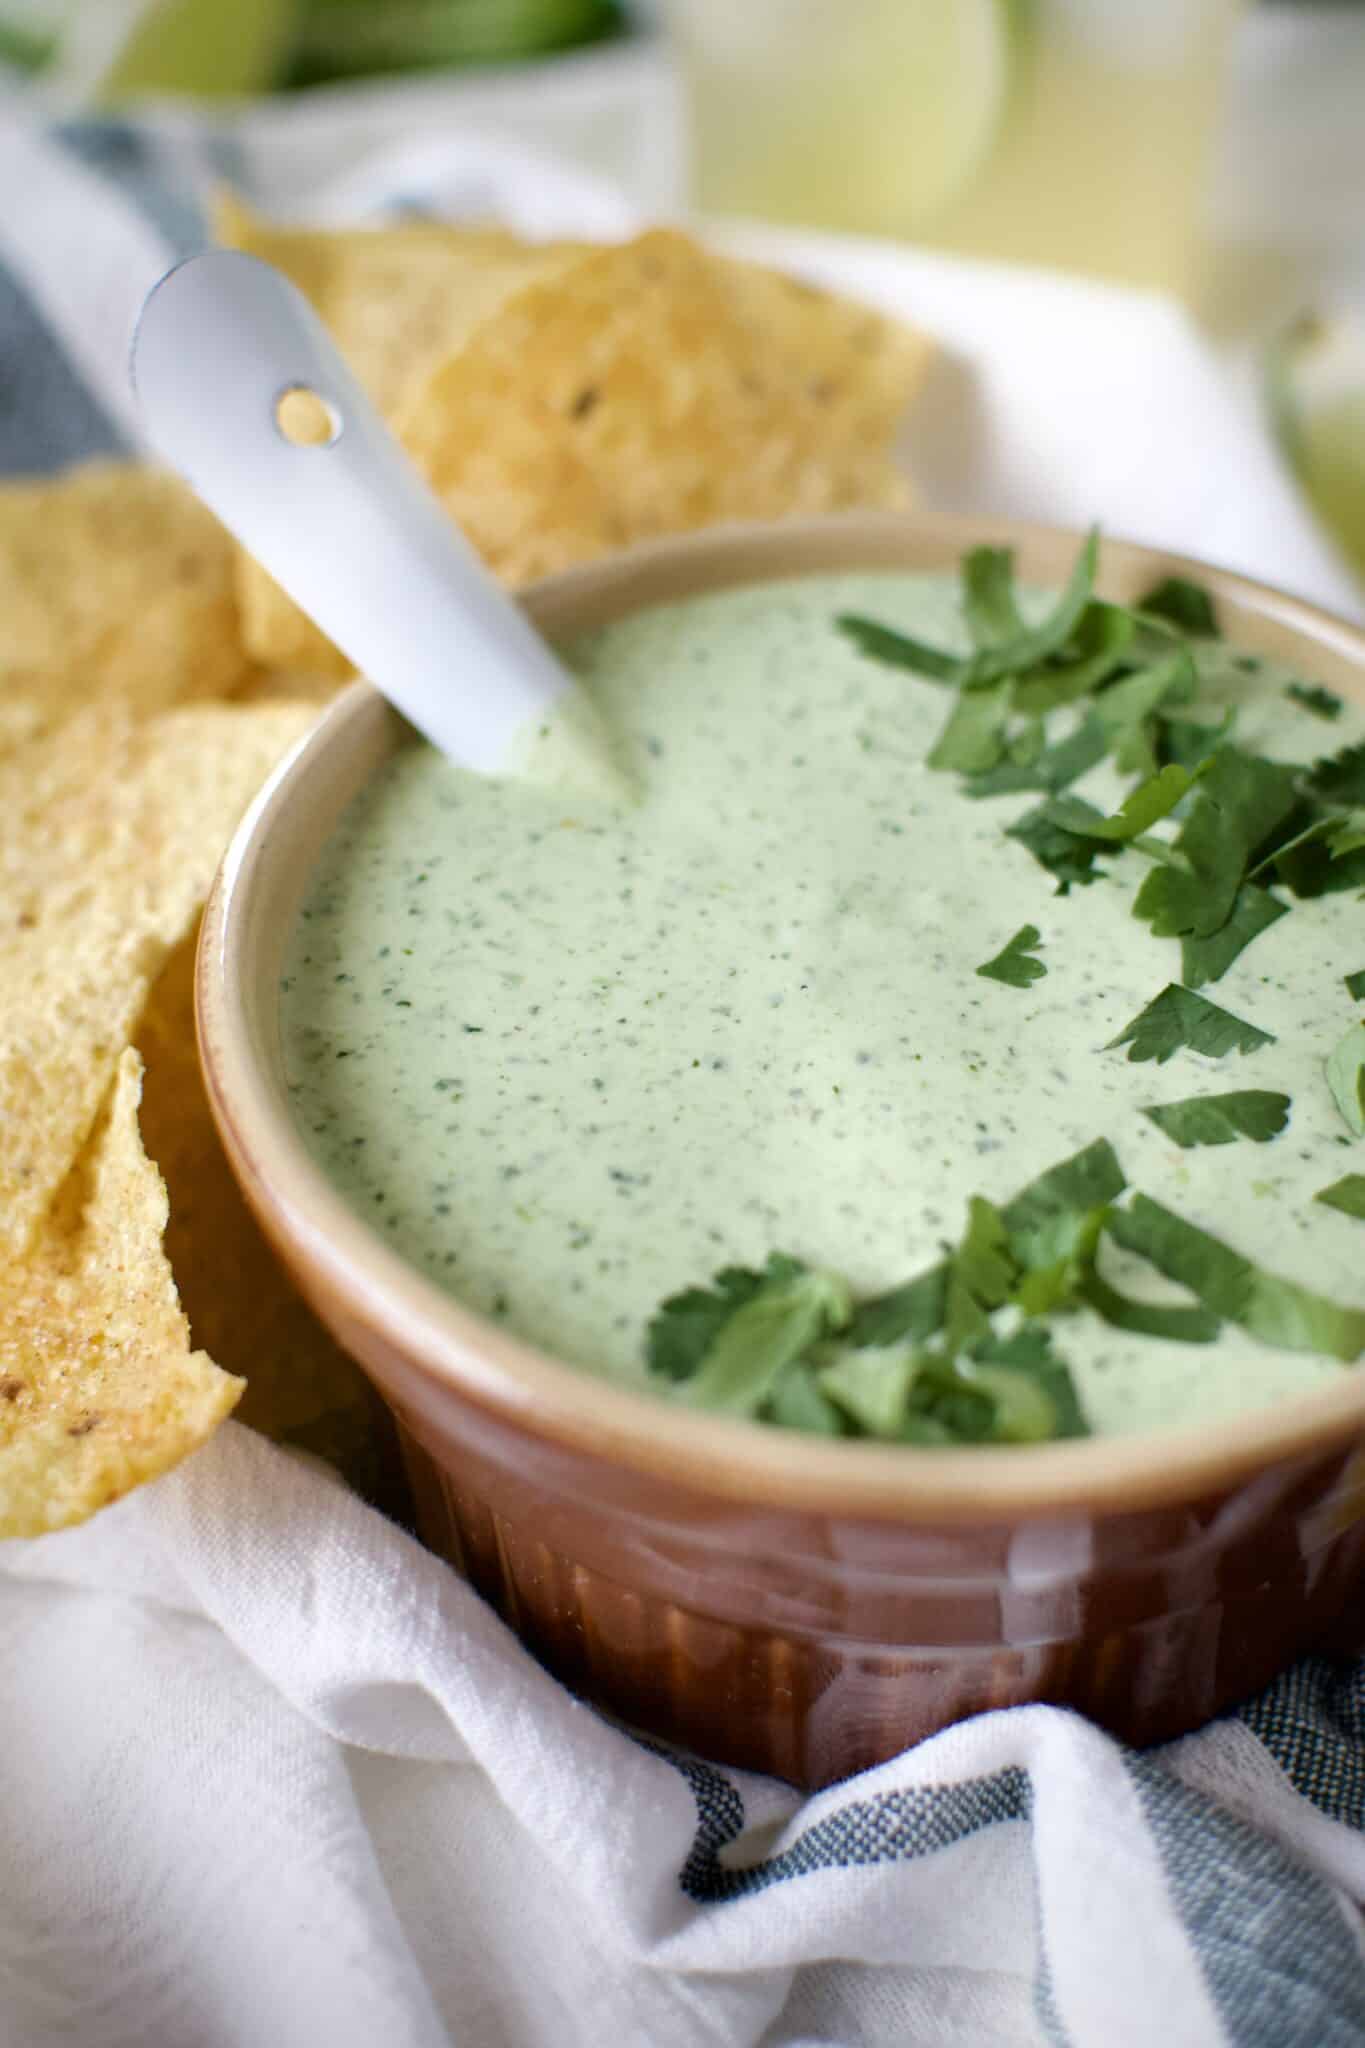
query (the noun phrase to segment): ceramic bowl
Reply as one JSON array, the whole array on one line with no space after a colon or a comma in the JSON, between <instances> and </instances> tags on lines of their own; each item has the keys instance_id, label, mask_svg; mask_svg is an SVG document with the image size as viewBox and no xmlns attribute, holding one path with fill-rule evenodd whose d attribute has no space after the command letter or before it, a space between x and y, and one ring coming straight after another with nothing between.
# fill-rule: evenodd
<instances>
[{"instance_id":1,"label":"ceramic bowl","mask_svg":"<svg viewBox=\"0 0 1365 2048\"><path fill-rule=\"evenodd\" d=\"M397 1420L425 1540L455 1565L566 1684L637 1726L708 1756L816 1787L875 1763L955 1719L1030 1700L1068 1704L1135 1744L1172 1738L1253 1692L1305 1649L1348 1637L1365 1558L1365 1372L1346 1370L1329 1389L1209 1428L1022 1448L929 1451L810 1437L670 1406L558 1363L439 1292L346 1206L310 1158L292 1124L282 1066L277 993L284 944L315 862L344 805L402 739L402 724L366 684L344 694L263 791L229 850L205 917L198 969L199 1042L219 1131L246 1195L304 1295L371 1377ZM1025 579L1061 583L1079 542L1072 534L863 514L817 524L719 532L655 546L545 583L524 600L537 625L554 637L593 627L644 605L748 581L845 568L951 569L978 539L1012 541ZM1365 635L1273 590L1137 547L1106 545L1101 589L1128 600L1163 573L1196 573L1214 589L1229 636L1347 694L1365 696Z\"/></svg>"}]
</instances>

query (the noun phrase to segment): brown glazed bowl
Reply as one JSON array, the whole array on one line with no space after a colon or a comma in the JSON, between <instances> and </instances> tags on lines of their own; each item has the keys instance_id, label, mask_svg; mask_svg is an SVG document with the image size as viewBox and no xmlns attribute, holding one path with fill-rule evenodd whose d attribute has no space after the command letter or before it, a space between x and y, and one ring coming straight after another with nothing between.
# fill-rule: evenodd
<instances>
[{"instance_id":1,"label":"brown glazed bowl","mask_svg":"<svg viewBox=\"0 0 1365 2048\"><path fill-rule=\"evenodd\" d=\"M398 1421L425 1539L459 1568L566 1684L640 1727L711 1757L815 1787L861 1770L961 1716L1032 1700L1070 1705L1135 1744L1171 1739L1259 1688L1307 1647L1349 1642L1365 1557L1365 1372L1345 1370L1329 1389L1207 1429L1009 1449L926 1450L810 1437L676 1407L573 1370L470 1312L421 1277L347 1207L309 1157L291 1121L282 1068L276 997L283 946L313 865L343 806L401 738L399 719L362 683L343 696L264 790L230 849L205 917L198 969L200 1047L219 1129L245 1193L306 1298L371 1376ZM862 514L821 524L716 532L639 551L543 584L525 599L533 619L552 637L591 627L644 605L743 581L846 568L950 569L979 538L1012 540L1028 580L1060 584L1079 544L1072 534ZM1288 597L1202 568L1231 636L1355 697L1365 696L1365 635ZM1104 550L1102 589L1122 599L1190 563L1114 542Z\"/></svg>"}]
</instances>

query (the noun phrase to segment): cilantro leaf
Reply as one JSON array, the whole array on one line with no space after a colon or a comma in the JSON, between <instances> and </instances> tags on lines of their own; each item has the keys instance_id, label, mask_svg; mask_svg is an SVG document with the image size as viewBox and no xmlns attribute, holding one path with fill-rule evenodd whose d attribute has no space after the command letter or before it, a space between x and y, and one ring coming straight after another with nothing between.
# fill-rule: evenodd
<instances>
[{"instance_id":1,"label":"cilantro leaf","mask_svg":"<svg viewBox=\"0 0 1365 2048\"><path fill-rule=\"evenodd\" d=\"M1183 577L1174 575L1160 580L1140 601L1137 609L1144 614L1170 622L1184 632L1196 636L1219 637L1220 629L1212 597L1203 586Z\"/></svg>"},{"instance_id":2,"label":"cilantro leaf","mask_svg":"<svg viewBox=\"0 0 1365 2048\"><path fill-rule=\"evenodd\" d=\"M1047 616L1039 624L979 650L972 660L963 686L970 689L983 687L1037 665L1064 647L1090 601L1098 560L1099 531L1092 528L1081 549L1066 586Z\"/></svg>"},{"instance_id":3,"label":"cilantro leaf","mask_svg":"<svg viewBox=\"0 0 1365 2048\"><path fill-rule=\"evenodd\" d=\"M1073 884L1086 885L1101 878L1105 870L1093 867L1097 855L1114 851L1102 838L1082 838L1073 825L1064 828L1054 823L1049 816L1050 805L1044 804L1031 811L1007 829L1005 836L1022 844L1057 881L1057 894L1066 895Z\"/></svg>"},{"instance_id":4,"label":"cilantro leaf","mask_svg":"<svg viewBox=\"0 0 1365 2048\"><path fill-rule=\"evenodd\" d=\"M1237 1324L1260 1341L1285 1349L1324 1353L1350 1364L1365 1351L1365 1309L1339 1305L1266 1271L1222 1242L1140 1193L1127 1209L1112 1210L1105 1226L1119 1244L1145 1258L1169 1278L1186 1287L1213 1312Z\"/></svg>"},{"instance_id":5,"label":"cilantro leaf","mask_svg":"<svg viewBox=\"0 0 1365 2048\"><path fill-rule=\"evenodd\" d=\"M1000 1212L982 1196L969 1198L967 1230L949 1260L945 1304L944 1340L949 1353L955 1353L967 1343L989 1333L989 1314L1009 1300L1017 1275L1017 1266L1010 1250L1008 1232Z\"/></svg>"},{"instance_id":6,"label":"cilantro leaf","mask_svg":"<svg viewBox=\"0 0 1365 2048\"><path fill-rule=\"evenodd\" d=\"M1344 978L1348 992L1354 999L1365 1000L1365 968L1347 975Z\"/></svg>"},{"instance_id":7,"label":"cilantro leaf","mask_svg":"<svg viewBox=\"0 0 1365 2048\"><path fill-rule=\"evenodd\" d=\"M1336 861L1365 848L1365 811L1357 810L1336 821L1328 835L1326 842L1331 859Z\"/></svg>"},{"instance_id":8,"label":"cilantro leaf","mask_svg":"<svg viewBox=\"0 0 1365 2048\"><path fill-rule=\"evenodd\" d=\"M1321 685L1310 685L1291 680L1285 687L1285 695L1319 718L1331 721L1338 719L1343 709L1343 699Z\"/></svg>"},{"instance_id":9,"label":"cilantro leaf","mask_svg":"<svg viewBox=\"0 0 1365 2048\"><path fill-rule=\"evenodd\" d=\"M910 1346L863 1349L842 1348L816 1375L820 1393L869 1435L889 1439L899 1436L906 1418L916 1366L915 1355Z\"/></svg>"},{"instance_id":10,"label":"cilantro leaf","mask_svg":"<svg viewBox=\"0 0 1365 2048\"><path fill-rule=\"evenodd\" d=\"M1113 816L1096 815L1092 807L1076 797L1057 797L1046 808L1049 821L1080 836L1115 843L1132 841L1170 813L1191 789L1196 778L1180 765L1169 764L1132 789Z\"/></svg>"},{"instance_id":11,"label":"cilantro leaf","mask_svg":"<svg viewBox=\"0 0 1365 2048\"><path fill-rule=\"evenodd\" d=\"M1024 629L1014 594L1014 556L1013 549L984 546L969 551L963 562L963 606L964 616L975 646L979 648L992 646L1016 638Z\"/></svg>"},{"instance_id":12,"label":"cilantro leaf","mask_svg":"<svg viewBox=\"0 0 1365 2048\"><path fill-rule=\"evenodd\" d=\"M1365 1221L1365 1174L1349 1174L1317 1193L1313 1200L1331 1207L1350 1217Z\"/></svg>"},{"instance_id":13,"label":"cilantro leaf","mask_svg":"<svg viewBox=\"0 0 1365 2048\"><path fill-rule=\"evenodd\" d=\"M1093 712L1069 734L1024 760L1011 758L973 777L964 787L964 794L977 799L1032 790L1060 792L1105 758L1111 738Z\"/></svg>"},{"instance_id":14,"label":"cilantro leaf","mask_svg":"<svg viewBox=\"0 0 1365 2048\"><path fill-rule=\"evenodd\" d=\"M1155 746L1157 713L1165 706L1191 701L1197 690L1197 674L1188 649L1181 648L1113 682L1096 696L1094 712L1120 771L1146 775L1155 771L1157 764Z\"/></svg>"},{"instance_id":15,"label":"cilantro leaf","mask_svg":"<svg viewBox=\"0 0 1365 2048\"><path fill-rule=\"evenodd\" d=\"M1217 1146L1245 1139L1263 1144L1279 1134L1287 1124L1292 1098L1275 1091L1231 1091L1217 1096L1188 1098L1171 1104L1145 1106L1142 1112L1182 1149Z\"/></svg>"},{"instance_id":16,"label":"cilantro leaf","mask_svg":"<svg viewBox=\"0 0 1365 2048\"><path fill-rule=\"evenodd\" d=\"M724 1269L717 1274L711 1289L692 1287L665 1299L649 1324L646 1339L647 1362L651 1371L672 1380L690 1378L734 1311L752 1298L769 1278L780 1278L797 1269L797 1263L774 1253L763 1272L737 1267Z\"/></svg>"},{"instance_id":17,"label":"cilantro leaf","mask_svg":"<svg viewBox=\"0 0 1365 2048\"><path fill-rule=\"evenodd\" d=\"M1183 865L1158 866L1145 878L1134 905L1134 916L1150 923L1155 936L1208 935L1220 929L1230 918L1238 890L1259 847L1294 810L1298 801L1294 769L1225 746L1212 757L1203 772L1199 795L1173 846Z\"/></svg>"},{"instance_id":18,"label":"cilantro leaf","mask_svg":"<svg viewBox=\"0 0 1365 2048\"><path fill-rule=\"evenodd\" d=\"M1129 1334L1143 1335L1171 1341L1201 1344L1215 1341L1221 1327L1221 1318L1206 1307L1143 1303L1132 1299L1113 1287L1093 1268L1081 1285L1081 1297L1108 1324Z\"/></svg>"},{"instance_id":19,"label":"cilantro leaf","mask_svg":"<svg viewBox=\"0 0 1365 2048\"><path fill-rule=\"evenodd\" d=\"M946 1312L947 1266L945 1262L925 1271L909 1282L860 1306L855 1312L846 1335L849 1346L856 1349L886 1346L908 1339L923 1343L942 1327Z\"/></svg>"},{"instance_id":20,"label":"cilantro leaf","mask_svg":"<svg viewBox=\"0 0 1365 2048\"><path fill-rule=\"evenodd\" d=\"M1006 1340L987 1338L965 1355L921 1354L910 1392L910 1426L921 1418L939 1425L950 1441L1029 1443L1088 1433L1067 1365L1054 1352L1045 1332L1027 1329Z\"/></svg>"},{"instance_id":21,"label":"cilantro leaf","mask_svg":"<svg viewBox=\"0 0 1365 2048\"><path fill-rule=\"evenodd\" d=\"M836 627L856 644L861 652L885 664L910 670L925 678L955 684L962 680L967 664L962 657L937 649L864 616L844 613L836 619Z\"/></svg>"},{"instance_id":22,"label":"cilantro leaf","mask_svg":"<svg viewBox=\"0 0 1365 2048\"><path fill-rule=\"evenodd\" d=\"M1157 759L1162 763L1174 762L1192 770L1200 766L1228 742L1235 720L1235 711L1230 707L1215 725L1161 713L1155 718Z\"/></svg>"},{"instance_id":23,"label":"cilantro leaf","mask_svg":"<svg viewBox=\"0 0 1365 2048\"><path fill-rule=\"evenodd\" d=\"M1098 1139L1044 1172L1002 1207L1001 1215L1012 1239L1021 1240L1047 1228L1052 1218L1064 1213L1085 1213L1117 1200L1128 1184L1117 1157L1108 1140Z\"/></svg>"},{"instance_id":24,"label":"cilantro leaf","mask_svg":"<svg viewBox=\"0 0 1365 2048\"><path fill-rule=\"evenodd\" d=\"M1347 1125L1356 1136L1365 1136L1365 1022L1351 1026L1329 1056L1325 1064L1326 1077L1334 1099Z\"/></svg>"},{"instance_id":25,"label":"cilantro leaf","mask_svg":"<svg viewBox=\"0 0 1365 2048\"><path fill-rule=\"evenodd\" d=\"M1239 1018L1182 985L1170 984L1104 1049L1112 1049L1128 1044L1130 1062L1165 1062L1184 1047L1210 1058L1219 1058L1233 1049L1245 1054L1273 1041L1274 1036Z\"/></svg>"},{"instance_id":26,"label":"cilantro leaf","mask_svg":"<svg viewBox=\"0 0 1365 2048\"><path fill-rule=\"evenodd\" d=\"M1127 1182L1111 1144L1101 1138L1050 1168L1019 1191L999 1212L1011 1245L1026 1268L1045 1264L1061 1219L1086 1216L1122 1195ZM863 1304L856 1310L846 1333L846 1343L853 1349L892 1345L904 1340L923 1345L942 1328L947 1314L948 1261L941 1262L899 1287Z\"/></svg>"},{"instance_id":27,"label":"cilantro leaf","mask_svg":"<svg viewBox=\"0 0 1365 2048\"><path fill-rule=\"evenodd\" d=\"M1042 961L1036 958L1034 950L1041 944L1039 929L1031 924L1026 924L1009 940L999 954L976 969L977 976L991 979L1016 988L1025 988L1048 972Z\"/></svg>"},{"instance_id":28,"label":"cilantro leaf","mask_svg":"<svg viewBox=\"0 0 1365 2048\"><path fill-rule=\"evenodd\" d=\"M1322 759L1314 764L1308 779L1308 785L1312 793L1325 802L1340 805L1365 805L1365 740L1333 756Z\"/></svg>"},{"instance_id":29,"label":"cilantro leaf","mask_svg":"<svg viewBox=\"0 0 1365 2048\"><path fill-rule=\"evenodd\" d=\"M1123 607L1093 599L1087 606L1064 653L1020 676L1015 683L1014 706L1019 713L1033 717L1087 697L1118 670L1133 647L1136 629L1133 615Z\"/></svg>"},{"instance_id":30,"label":"cilantro leaf","mask_svg":"<svg viewBox=\"0 0 1365 2048\"><path fill-rule=\"evenodd\" d=\"M1228 920L1218 931L1202 937L1193 932L1185 934L1181 941L1182 981L1191 989L1219 980L1250 943L1288 911L1288 905L1254 883L1244 882L1238 890Z\"/></svg>"},{"instance_id":31,"label":"cilantro leaf","mask_svg":"<svg viewBox=\"0 0 1365 2048\"><path fill-rule=\"evenodd\" d=\"M799 1359L781 1375L762 1412L763 1418L780 1426L819 1435L838 1436L845 1434L844 1421L840 1411L821 1392L811 1362Z\"/></svg>"},{"instance_id":32,"label":"cilantro leaf","mask_svg":"<svg viewBox=\"0 0 1365 2048\"><path fill-rule=\"evenodd\" d=\"M1056 1353L1048 1332L1032 1324L1005 1338L993 1337L974 1353L978 1379L983 1378L987 1369L1030 1375L1046 1394L1054 1409L1053 1438L1078 1438L1090 1433L1075 1392L1069 1365Z\"/></svg>"},{"instance_id":33,"label":"cilantro leaf","mask_svg":"<svg viewBox=\"0 0 1365 2048\"><path fill-rule=\"evenodd\" d=\"M679 1388L689 1404L739 1415L755 1415L773 1392L782 1374L820 1339L845 1327L852 1311L847 1286L838 1276L778 1255L770 1260L760 1285L720 1323L692 1373Z\"/></svg>"},{"instance_id":34,"label":"cilantro leaf","mask_svg":"<svg viewBox=\"0 0 1365 2048\"><path fill-rule=\"evenodd\" d=\"M1010 686L1006 681L987 691L958 693L944 727L927 758L927 765L934 770L954 770L971 775L993 768L1005 754L1005 735L1010 713Z\"/></svg>"}]
</instances>

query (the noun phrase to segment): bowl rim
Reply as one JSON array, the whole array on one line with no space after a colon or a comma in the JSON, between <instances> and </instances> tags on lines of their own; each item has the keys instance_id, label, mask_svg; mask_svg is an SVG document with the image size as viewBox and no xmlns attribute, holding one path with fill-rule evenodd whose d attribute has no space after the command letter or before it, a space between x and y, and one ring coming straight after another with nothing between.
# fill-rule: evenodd
<instances>
[{"instance_id":1,"label":"bowl rim","mask_svg":"<svg viewBox=\"0 0 1365 2048\"><path fill-rule=\"evenodd\" d=\"M389 717L373 687L361 680L342 693L276 768L241 822L221 866L204 914L196 970L196 1010L201 1062L210 1104L238 1179L268 1230L346 1317L437 1385L530 1435L688 1491L752 1506L861 1518L974 1523L1079 1511L1138 1512L1221 1493L1261 1468L1341 1447L1365 1437L1365 1368L1343 1367L1342 1383L1208 1425L1029 1446L938 1449L811 1437L747 1420L668 1406L657 1396L571 1366L464 1306L413 1267L350 1208L306 1150L278 1087L263 1073L253 1050L247 982L252 907L269 877L279 821L305 794L319 762L359 724ZM940 550L948 560L980 541L1075 551L1081 534L1032 522L912 513L848 514L759 528L727 527L648 544L534 585L520 597L544 631L585 602L605 599L623 613L649 601L654 582L683 568L708 587L811 572L829 550L882 552L889 567L896 544ZM1358 673L1365 690L1365 630L1288 593L1170 551L1106 538L1103 560L1152 577L1183 573ZM1353 1484L1365 1507L1365 1447L1362 1443ZM725 573L740 559L765 564L743 575Z\"/></svg>"}]
</instances>

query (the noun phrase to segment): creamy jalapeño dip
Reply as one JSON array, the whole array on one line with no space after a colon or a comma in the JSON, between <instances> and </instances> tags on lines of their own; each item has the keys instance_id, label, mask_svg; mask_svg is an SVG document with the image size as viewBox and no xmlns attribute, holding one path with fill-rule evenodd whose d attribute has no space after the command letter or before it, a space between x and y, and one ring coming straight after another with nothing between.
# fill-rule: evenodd
<instances>
[{"instance_id":1,"label":"creamy jalape\u00f1o dip","mask_svg":"<svg viewBox=\"0 0 1365 2048\"><path fill-rule=\"evenodd\" d=\"M947 650L969 650L956 576L818 575L698 597L628 616L563 650L618 740L640 795L629 808L461 771L418 742L404 746L346 812L316 871L289 947L281 1000L287 1078L305 1142L347 1201L416 1266L469 1305L583 1369L644 1384L646 1329L662 1299L779 1252L842 1276L862 1299L930 1269L962 1235L972 1197L1002 1206L1055 1162L1107 1139L1132 1187L1255 1264L1335 1302L1365 1308L1365 1222L1314 1197L1365 1162L1324 1066L1361 1011L1343 978L1365 967L1365 920L1358 888L1297 898L1197 994L1250 1031L1251 1049L1211 1055L1180 1039L1113 1043L1182 973L1181 943L1133 914L1136 896L1199 795L1151 827L1149 851L1101 848L1092 879L1067 887L1010 828L1049 799L1039 788L973 799L960 775L929 764L953 697L946 683L873 658L835 622L853 612ZM1336 1380L1341 1358L1257 1338L1225 1315L1211 1341L1192 1343L1115 1326L1080 1299L1047 1324L1091 1431L1116 1434L1219 1418ZM1213 722L1235 705L1235 745L1270 760L1308 762L1365 738L1365 714L1226 652L1209 656L1190 718ZM1288 1106L1234 1111L1226 1142L1180 1143L1150 1110L1249 1092ZM1189 1292L1108 1237L1098 1259L1105 1282L1140 1304L1189 1302ZM1110 755L1062 790L1110 814L1136 779ZM1014 747L1021 760L1082 715L1065 706Z\"/></svg>"}]
</instances>

